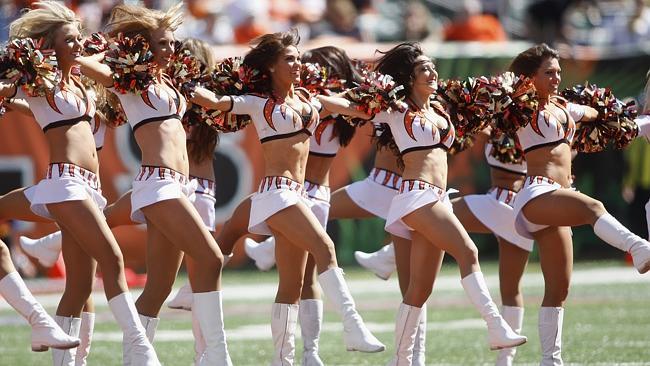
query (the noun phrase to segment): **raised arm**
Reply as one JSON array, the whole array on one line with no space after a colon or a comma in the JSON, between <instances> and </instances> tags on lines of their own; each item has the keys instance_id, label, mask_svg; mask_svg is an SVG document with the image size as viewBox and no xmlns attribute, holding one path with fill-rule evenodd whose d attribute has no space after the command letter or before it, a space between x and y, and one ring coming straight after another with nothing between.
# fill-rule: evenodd
<instances>
[{"instance_id":1,"label":"raised arm","mask_svg":"<svg viewBox=\"0 0 650 366\"><path fill-rule=\"evenodd\" d=\"M111 68L101 62L105 54L101 53L95 55L83 57L79 57L79 61L81 68L81 72L88 77L105 86L106 87L113 87L113 80Z\"/></svg>"},{"instance_id":2,"label":"raised arm","mask_svg":"<svg viewBox=\"0 0 650 366\"><path fill-rule=\"evenodd\" d=\"M228 111L232 109L232 99L228 96L220 96L209 90L202 87L197 87L194 92L193 98L192 96L189 101L193 103L201 106L207 109L211 109L223 111Z\"/></svg>"},{"instance_id":3,"label":"raised arm","mask_svg":"<svg viewBox=\"0 0 650 366\"><path fill-rule=\"evenodd\" d=\"M339 114L368 120L373 117L356 109L354 103L342 97L338 96L330 96L318 95L317 97L320 102L323 106L323 109L320 114L321 117L324 117L330 114Z\"/></svg>"}]
</instances>

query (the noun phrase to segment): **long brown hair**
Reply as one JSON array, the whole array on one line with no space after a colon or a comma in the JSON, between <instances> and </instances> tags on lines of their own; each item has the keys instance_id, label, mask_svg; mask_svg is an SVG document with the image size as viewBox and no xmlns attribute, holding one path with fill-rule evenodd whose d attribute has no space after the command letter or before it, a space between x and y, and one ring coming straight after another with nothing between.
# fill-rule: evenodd
<instances>
[{"instance_id":1,"label":"long brown hair","mask_svg":"<svg viewBox=\"0 0 650 366\"><path fill-rule=\"evenodd\" d=\"M534 46L518 54L507 69L518 76L523 75L527 77L533 76L537 71L546 58L552 58L559 59L559 53L557 50L553 49L543 42Z\"/></svg>"},{"instance_id":2,"label":"long brown hair","mask_svg":"<svg viewBox=\"0 0 650 366\"><path fill-rule=\"evenodd\" d=\"M264 93L271 93L272 89L270 68L276 61L281 52L288 47L293 46L297 46L300 40L300 37L295 27L290 30L285 32L281 32L262 35L251 42L254 47L244 56L243 64L261 73L253 85L254 91Z\"/></svg>"},{"instance_id":3,"label":"long brown hair","mask_svg":"<svg viewBox=\"0 0 650 366\"><path fill-rule=\"evenodd\" d=\"M202 121L191 121L190 134L187 140L187 148L189 157L195 162L199 163L212 158L215 149L218 143L219 137L218 132ZM186 49L202 63L206 66L205 73L210 73L216 66L216 58L211 47L207 42L192 38L184 40L181 44L181 50Z\"/></svg>"}]
</instances>

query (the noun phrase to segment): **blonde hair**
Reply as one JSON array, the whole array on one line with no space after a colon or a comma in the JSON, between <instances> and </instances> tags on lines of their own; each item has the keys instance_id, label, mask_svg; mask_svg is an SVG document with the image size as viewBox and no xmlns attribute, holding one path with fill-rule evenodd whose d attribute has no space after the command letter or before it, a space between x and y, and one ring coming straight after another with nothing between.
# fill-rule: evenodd
<instances>
[{"instance_id":1,"label":"blonde hair","mask_svg":"<svg viewBox=\"0 0 650 366\"><path fill-rule=\"evenodd\" d=\"M44 47L48 48L53 46L57 28L67 24L74 24L81 30L81 21L72 10L60 3L55 1L40 1L34 3L35 9L27 9L23 15L11 23L9 27L9 35L11 39L29 37L35 39L44 38Z\"/></svg>"},{"instance_id":2,"label":"blonde hair","mask_svg":"<svg viewBox=\"0 0 650 366\"><path fill-rule=\"evenodd\" d=\"M132 37L138 34L142 35L149 40L150 33L155 30L161 28L168 29L174 32L182 23L183 14L182 10L183 2L179 2L165 12L146 8L138 6L124 5L117 5L112 11L106 29L109 36L115 36L119 33L123 33L125 36Z\"/></svg>"},{"instance_id":3,"label":"blonde hair","mask_svg":"<svg viewBox=\"0 0 650 366\"><path fill-rule=\"evenodd\" d=\"M188 38L182 41L181 48L189 51L195 58L206 66L206 72L211 72L215 68L217 63L217 59L210 44L204 41L192 38Z\"/></svg>"}]
</instances>

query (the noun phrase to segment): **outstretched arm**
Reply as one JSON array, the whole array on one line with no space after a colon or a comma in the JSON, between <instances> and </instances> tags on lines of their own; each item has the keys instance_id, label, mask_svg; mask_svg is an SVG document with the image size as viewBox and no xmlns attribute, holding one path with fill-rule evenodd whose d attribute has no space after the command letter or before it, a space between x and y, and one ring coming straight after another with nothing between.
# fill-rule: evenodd
<instances>
[{"instance_id":1,"label":"outstretched arm","mask_svg":"<svg viewBox=\"0 0 650 366\"><path fill-rule=\"evenodd\" d=\"M81 72L88 77L105 86L106 87L113 87L113 80L111 68L101 62L105 54L101 53L95 55L84 57L79 57L79 62L81 66Z\"/></svg>"},{"instance_id":2,"label":"outstretched arm","mask_svg":"<svg viewBox=\"0 0 650 366\"><path fill-rule=\"evenodd\" d=\"M369 115L356 109L354 103L342 97L338 96L328 96L320 95L316 97L324 107L320 114L322 118L330 114L339 114L348 116L355 117L367 120L373 117Z\"/></svg>"},{"instance_id":3,"label":"outstretched arm","mask_svg":"<svg viewBox=\"0 0 650 366\"><path fill-rule=\"evenodd\" d=\"M201 106L207 109L211 109L223 111L228 111L232 109L232 99L228 96L220 96L209 90L201 87L197 87L194 92L194 95L190 99L191 102Z\"/></svg>"}]
</instances>

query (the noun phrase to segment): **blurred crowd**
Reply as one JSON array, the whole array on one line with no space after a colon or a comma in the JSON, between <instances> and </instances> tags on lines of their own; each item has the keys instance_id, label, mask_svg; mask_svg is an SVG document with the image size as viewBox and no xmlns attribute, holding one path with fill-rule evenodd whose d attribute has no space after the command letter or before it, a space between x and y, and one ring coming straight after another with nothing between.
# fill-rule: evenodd
<instances>
[{"instance_id":1,"label":"blurred crowd","mask_svg":"<svg viewBox=\"0 0 650 366\"><path fill-rule=\"evenodd\" d=\"M533 42L564 43L575 45L595 45L599 46L633 44L650 39L650 0L185 0L187 16L178 36L200 38L215 44L245 44L260 34L285 30L291 27L298 28L303 39L336 38L341 41L362 42L427 41L484 41L529 40ZM118 3L137 3L152 8L167 8L178 0L64 0L66 4L79 14L89 32L101 30L112 8ZM7 25L20 13L20 9L30 6L35 0L0 0L0 40L7 40Z\"/></svg>"}]
</instances>

